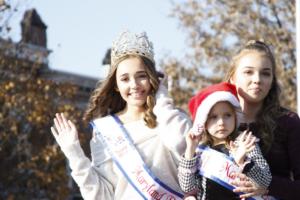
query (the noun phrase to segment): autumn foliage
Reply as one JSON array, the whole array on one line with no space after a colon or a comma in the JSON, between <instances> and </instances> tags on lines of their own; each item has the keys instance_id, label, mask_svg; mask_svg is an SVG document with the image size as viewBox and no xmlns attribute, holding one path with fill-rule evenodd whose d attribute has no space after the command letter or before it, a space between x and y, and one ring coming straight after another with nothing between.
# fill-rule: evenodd
<instances>
[{"instance_id":1,"label":"autumn foliage","mask_svg":"<svg viewBox=\"0 0 300 200\"><path fill-rule=\"evenodd\" d=\"M44 66L27 61L4 57L1 51L0 66L1 75L0 84L0 157L1 161L0 170L0 199L66 199L71 193L70 180L66 160L60 149L56 143L50 131L55 113L59 112L63 112L73 120L80 128L82 111L74 106L77 88L73 85L65 83L63 84L57 84L50 80L39 78L39 70ZM85 142L87 138L80 138Z\"/></svg>"},{"instance_id":2,"label":"autumn foliage","mask_svg":"<svg viewBox=\"0 0 300 200\"><path fill-rule=\"evenodd\" d=\"M176 104L187 111L187 100L198 90L205 86L222 80L226 72L231 58L241 46L251 39L262 39L271 44L276 58L278 79L282 89L282 104L296 110L296 69L295 18L295 0L255 0L233 1L209 0L188 0L174 3L171 15L179 24L180 29L186 34L186 55L182 58L169 57L161 61L161 65L169 78L169 87ZM40 77L41 69L48 66L6 56L4 52L0 50L0 163L0 199L67 199L74 193L71 180L67 166L67 162L50 132L50 127L54 124L52 120L56 112L63 112L80 128L80 132L89 132L83 129L86 125L81 124L82 110L75 106L77 87L68 83L57 83ZM80 134L81 143L87 144L88 137Z\"/></svg>"},{"instance_id":3,"label":"autumn foliage","mask_svg":"<svg viewBox=\"0 0 300 200\"><path fill-rule=\"evenodd\" d=\"M245 45L247 41L253 39L262 40L270 44L275 55L277 64L277 74L282 90L282 104L296 111L296 53L295 0L255 0L233 1L207 0L188 0L186 1L175 1L171 15L174 18L178 21L180 29L186 34L186 55L182 58L167 58L160 63L168 73L171 83L171 92L176 101L181 107L186 109L186 103L190 96L196 91L209 84L221 81L226 73L232 56L236 54L238 49Z\"/></svg>"}]
</instances>

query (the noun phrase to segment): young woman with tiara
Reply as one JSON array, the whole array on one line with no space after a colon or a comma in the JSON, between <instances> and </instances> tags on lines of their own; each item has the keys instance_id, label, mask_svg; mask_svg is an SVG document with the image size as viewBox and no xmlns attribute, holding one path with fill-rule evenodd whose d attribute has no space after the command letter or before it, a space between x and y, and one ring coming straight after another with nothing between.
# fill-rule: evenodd
<instances>
[{"instance_id":1,"label":"young woman with tiara","mask_svg":"<svg viewBox=\"0 0 300 200\"><path fill-rule=\"evenodd\" d=\"M145 33L137 34L125 31L113 42L111 53L111 67L108 75L104 82L98 85L91 97L89 105L85 115L85 120L90 121L93 127L93 137L90 143L91 147L92 162L85 156L79 143L77 130L74 124L65 118L62 113L56 115L54 125L51 129L56 140L69 161L72 176L78 185L82 195L86 199L97 199L101 200L118 199L179 199L183 198L177 179L177 166L180 155L184 152L185 146L184 134L191 128L191 123L187 115L174 107L172 100L167 95L167 91L155 68L154 56L152 44Z\"/></svg>"}]
</instances>

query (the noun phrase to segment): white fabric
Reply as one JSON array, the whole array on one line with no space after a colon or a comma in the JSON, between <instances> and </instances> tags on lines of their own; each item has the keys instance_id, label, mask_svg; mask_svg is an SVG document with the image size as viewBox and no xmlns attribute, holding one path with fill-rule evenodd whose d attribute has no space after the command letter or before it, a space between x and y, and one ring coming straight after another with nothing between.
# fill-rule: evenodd
<instances>
[{"instance_id":1,"label":"white fabric","mask_svg":"<svg viewBox=\"0 0 300 200\"><path fill-rule=\"evenodd\" d=\"M209 113L211 109L217 102L226 101L230 102L233 106L239 108L240 106L238 99L230 92L226 91L217 91L207 96L201 103L202 104L198 106L194 122L194 124L196 123L202 125L204 125L207 119Z\"/></svg>"},{"instance_id":2,"label":"white fabric","mask_svg":"<svg viewBox=\"0 0 300 200\"><path fill-rule=\"evenodd\" d=\"M135 200L142 197L145 199L164 199L181 200L183 196L182 197L178 191L173 191L160 182L161 181L152 173L144 162L143 159L131 141L131 139L127 131L117 117L118 116L108 116L103 118L94 120L93 122L93 126L97 133L96 135L99 139L106 147L115 163L122 172L122 173L137 191L129 193L136 193ZM111 127L115 127L113 132L111 131Z\"/></svg>"},{"instance_id":3,"label":"white fabric","mask_svg":"<svg viewBox=\"0 0 300 200\"><path fill-rule=\"evenodd\" d=\"M204 176L217 182L225 187L229 188L227 189L232 189L233 187L234 186L230 184L230 181L233 181L235 177L231 174L240 172L243 170L234 162L235 161L224 154L208 147L206 146L201 146L197 148L199 154L199 163L198 167L200 175Z\"/></svg>"},{"instance_id":4,"label":"white fabric","mask_svg":"<svg viewBox=\"0 0 300 200\"><path fill-rule=\"evenodd\" d=\"M199 162L200 164L198 166L199 174L216 182L224 187L231 190L235 188L234 185L230 184L231 181L236 180L232 173L237 173L242 172L242 168L241 168L234 162L233 158L230 157L222 153L210 148L206 146L201 146L197 148L199 156ZM271 196L260 195L256 195L258 196L253 196L246 199L253 200L266 200L264 199L271 200L275 198Z\"/></svg>"},{"instance_id":5,"label":"white fabric","mask_svg":"<svg viewBox=\"0 0 300 200\"><path fill-rule=\"evenodd\" d=\"M238 121L240 120L239 118L241 117L238 111L240 109L240 105L238 100L231 92L227 91L217 91L207 96L201 103L202 104L198 106L193 125L193 132L196 133L198 132L199 127L204 127L207 120L208 114L209 116L210 111L215 104L222 101L227 101L233 105L236 109L237 117L238 117Z\"/></svg>"},{"instance_id":6,"label":"white fabric","mask_svg":"<svg viewBox=\"0 0 300 200\"><path fill-rule=\"evenodd\" d=\"M129 123L124 125L128 131L141 156L145 159L143 160L156 176L174 190L181 192L177 178L177 168L180 155L185 151L185 142L184 135L191 127L191 122L186 114L174 108L172 100L168 98L166 89L160 86L157 96L157 101L153 112L157 115L158 126L153 129L147 127L142 120ZM78 185L84 199L91 200L97 199L102 200L111 200L109 199L123 200L134 199L130 196L132 192L127 191L129 183L114 164L109 154L98 139L94 138L90 141L91 148L92 162L85 156L78 142L68 146L63 146L62 149L69 160L69 163L72 170L72 176Z\"/></svg>"}]
</instances>

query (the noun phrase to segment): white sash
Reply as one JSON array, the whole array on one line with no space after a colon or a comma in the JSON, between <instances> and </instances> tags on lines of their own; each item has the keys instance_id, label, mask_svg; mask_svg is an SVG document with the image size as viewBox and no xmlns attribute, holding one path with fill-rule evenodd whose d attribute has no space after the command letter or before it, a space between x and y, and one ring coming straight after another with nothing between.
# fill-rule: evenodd
<instances>
[{"instance_id":1,"label":"white sash","mask_svg":"<svg viewBox=\"0 0 300 200\"><path fill-rule=\"evenodd\" d=\"M156 177L154 175L146 165L135 147L132 140L127 132L127 131L120 121L117 116L113 115L102 118L98 121L97 119L92 122L91 123L93 127L96 132L96 136L105 144L114 162L119 169L126 178L135 191L134 194L128 194L131 196L136 196L135 200L136 199L141 199L141 197L146 200L148 199L159 200L182 200L183 195L173 190L161 181Z\"/></svg>"},{"instance_id":2,"label":"white sash","mask_svg":"<svg viewBox=\"0 0 300 200\"><path fill-rule=\"evenodd\" d=\"M200 175L210 179L228 189L233 190L234 186L230 184L230 181L234 180L234 178L233 173L240 172L240 168L235 164L234 159L222 153L208 147L208 146L201 145L197 147L199 154L199 163L198 167L199 173ZM275 200L275 198L270 196L264 196L256 196L246 199L255 200Z\"/></svg>"}]
</instances>

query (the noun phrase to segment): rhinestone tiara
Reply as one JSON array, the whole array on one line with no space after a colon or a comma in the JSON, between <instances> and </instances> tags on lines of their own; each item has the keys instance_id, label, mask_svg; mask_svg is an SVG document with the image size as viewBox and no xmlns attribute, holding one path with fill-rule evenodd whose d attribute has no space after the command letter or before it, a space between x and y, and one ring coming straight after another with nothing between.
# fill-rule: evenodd
<instances>
[{"instance_id":1,"label":"rhinestone tiara","mask_svg":"<svg viewBox=\"0 0 300 200\"><path fill-rule=\"evenodd\" d=\"M153 44L148 39L146 32L138 33L139 34L132 33L126 30L121 33L113 42L111 52L111 65L114 66L120 58L121 58L126 55L134 55L143 56L149 59L155 64L154 57Z\"/></svg>"}]
</instances>

